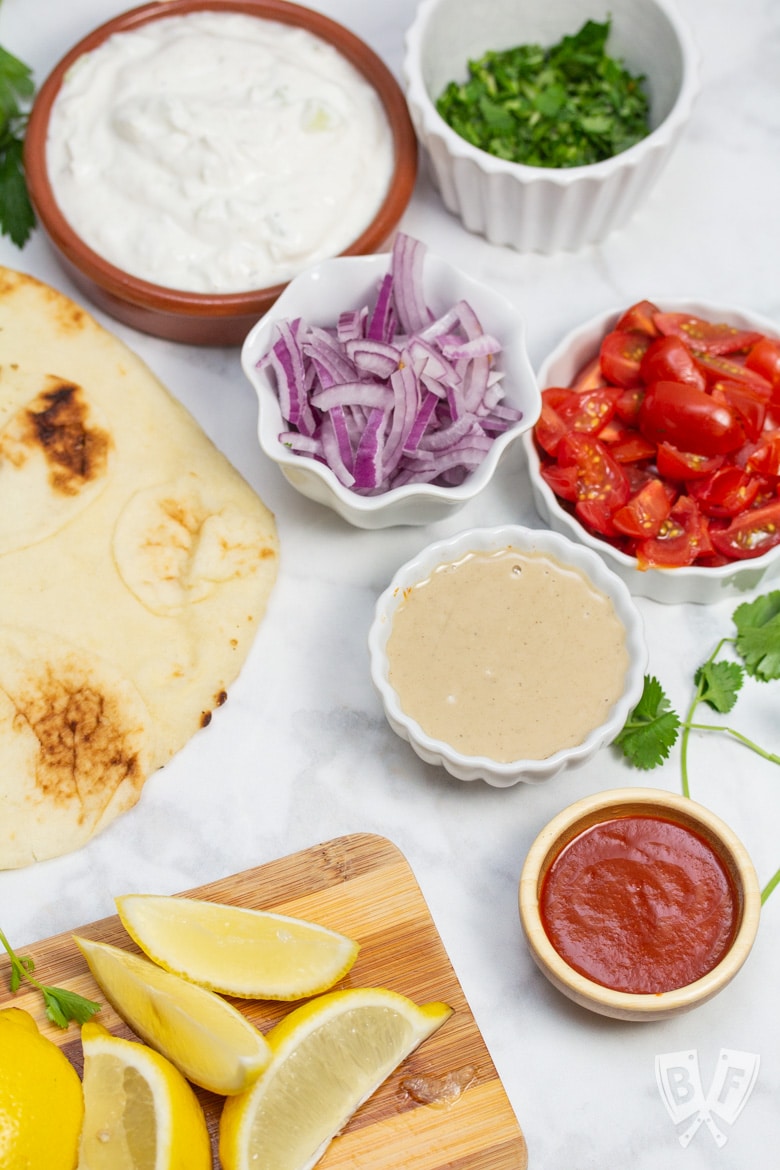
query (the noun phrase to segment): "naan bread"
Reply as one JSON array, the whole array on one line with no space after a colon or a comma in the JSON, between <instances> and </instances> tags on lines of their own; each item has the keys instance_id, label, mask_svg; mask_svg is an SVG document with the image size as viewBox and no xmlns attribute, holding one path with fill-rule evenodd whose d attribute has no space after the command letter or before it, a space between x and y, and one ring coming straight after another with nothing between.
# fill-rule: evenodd
<instances>
[{"instance_id":1,"label":"naan bread","mask_svg":"<svg viewBox=\"0 0 780 1170\"><path fill-rule=\"evenodd\" d=\"M0 869L75 850L137 800L147 775L170 759L220 706L246 659L278 571L278 547L274 517L192 418L132 352L70 299L28 276L0 268L0 774ZM28 713L32 702L37 712L56 693L72 716L74 740L96 748L71 751L72 775L51 780L51 758ZM133 767L112 763L102 744L125 744L117 760L134 759ZM97 698L100 717L95 724L95 706L65 699L86 691ZM94 724L88 736L81 720Z\"/></svg>"}]
</instances>

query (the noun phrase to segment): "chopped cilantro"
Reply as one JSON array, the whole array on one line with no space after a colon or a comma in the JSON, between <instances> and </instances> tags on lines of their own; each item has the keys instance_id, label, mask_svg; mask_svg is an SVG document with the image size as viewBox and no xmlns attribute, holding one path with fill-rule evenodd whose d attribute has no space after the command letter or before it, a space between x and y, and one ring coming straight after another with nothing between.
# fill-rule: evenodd
<instances>
[{"instance_id":1,"label":"chopped cilantro","mask_svg":"<svg viewBox=\"0 0 780 1170\"><path fill-rule=\"evenodd\" d=\"M29 107L35 92L31 69L0 46L0 233L7 235L17 247L23 247L35 226L35 217L26 186L23 163L23 146Z\"/></svg>"},{"instance_id":2,"label":"chopped cilantro","mask_svg":"<svg viewBox=\"0 0 780 1170\"><path fill-rule=\"evenodd\" d=\"M690 796L688 776L688 744L691 730L712 731L727 735L769 762L780 765L780 756L761 747L733 727L694 722L694 715L700 704L705 703L722 715L731 711L743 686L746 673L761 682L780 679L780 591L774 591L742 604L732 613L737 636L721 638L709 658L694 673L695 692L685 716L681 721L672 709L660 683L654 677L646 676L642 695L614 743L633 766L645 770L652 769L667 759L680 731L682 788L684 796ZM780 882L780 869L761 891L763 903ZM719 657L727 644L742 658L742 663Z\"/></svg>"},{"instance_id":3,"label":"chopped cilantro","mask_svg":"<svg viewBox=\"0 0 780 1170\"><path fill-rule=\"evenodd\" d=\"M619 154L649 134L649 104L641 76L632 76L621 63L605 53L610 27L609 19L603 23L587 21L576 35L566 36L548 49L532 44L488 53L468 63L468 78L464 83L450 82L435 103L439 114L460 136L478 148L506 160L532 166L562 168L592 164Z\"/></svg>"}]
</instances>

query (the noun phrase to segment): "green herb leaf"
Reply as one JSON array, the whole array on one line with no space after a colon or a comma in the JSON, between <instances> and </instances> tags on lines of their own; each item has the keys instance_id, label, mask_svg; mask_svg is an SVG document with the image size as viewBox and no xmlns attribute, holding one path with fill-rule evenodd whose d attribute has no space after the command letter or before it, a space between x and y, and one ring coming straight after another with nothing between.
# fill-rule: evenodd
<instances>
[{"instance_id":1,"label":"green herb leaf","mask_svg":"<svg viewBox=\"0 0 780 1170\"><path fill-rule=\"evenodd\" d=\"M21 248L30 236L36 222L25 179L23 161L23 146L27 123L29 104L34 96L35 88L30 68L0 46L0 232L8 236L17 247Z\"/></svg>"},{"instance_id":2,"label":"green herb leaf","mask_svg":"<svg viewBox=\"0 0 780 1170\"><path fill-rule=\"evenodd\" d=\"M437 111L456 133L478 148L498 157L527 165L558 168L591 164L616 155L646 136L649 131L649 101L643 87L644 78L632 76L621 63L605 53L610 27L610 20L600 23L588 20L574 36L564 36L558 43L546 49L533 43L499 51L491 51L468 63L468 78L464 83L450 82L437 100Z\"/></svg>"},{"instance_id":3,"label":"green herb leaf","mask_svg":"<svg viewBox=\"0 0 780 1170\"><path fill-rule=\"evenodd\" d=\"M71 1020L83 1024L101 1009L101 1005L67 989L43 985L34 977L35 965L31 956L17 956L4 934L0 929L0 945L6 952L12 965L9 977L9 989L15 994L24 980L40 991L45 1004L47 1017L60 1028L66 1028Z\"/></svg>"},{"instance_id":4,"label":"green herb leaf","mask_svg":"<svg viewBox=\"0 0 780 1170\"><path fill-rule=\"evenodd\" d=\"M775 591L758 597L752 602L740 604L732 616L737 628L736 649L743 658L748 674L762 682L780 678L780 591Z\"/></svg>"},{"instance_id":5,"label":"green herb leaf","mask_svg":"<svg viewBox=\"0 0 780 1170\"><path fill-rule=\"evenodd\" d=\"M623 729L615 741L627 759L636 767L643 770L650 770L665 760L678 737L680 722L678 715L673 711L660 683L653 676L645 676L643 693Z\"/></svg>"},{"instance_id":6,"label":"green herb leaf","mask_svg":"<svg viewBox=\"0 0 780 1170\"><path fill-rule=\"evenodd\" d=\"M743 685L744 677L744 670L738 663L722 661L708 661L699 668L694 677L696 685L700 688L700 698L720 713L725 713L731 710L736 702L739 691Z\"/></svg>"}]
</instances>

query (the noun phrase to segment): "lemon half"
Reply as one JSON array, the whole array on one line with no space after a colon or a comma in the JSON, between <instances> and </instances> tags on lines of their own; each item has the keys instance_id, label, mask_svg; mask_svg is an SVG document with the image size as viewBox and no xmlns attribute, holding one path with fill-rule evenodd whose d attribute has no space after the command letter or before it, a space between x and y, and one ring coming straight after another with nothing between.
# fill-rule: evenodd
<instances>
[{"instance_id":1,"label":"lemon half","mask_svg":"<svg viewBox=\"0 0 780 1170\"><path fill-rule=\"evenodd\" d=\"M307 1170L321 1157L328 1145L357 1109L416 1047L442 1025L452 1012L445 1003L432 1003L420 1007L402 995L383 989L351 989L325 994L292 1011L267 1034L274 1055L269 1066L249 1090L226 1101L220 1121L219 1154L224 1170L250 1170L254 1166L267 1170Z\"/></svg>"},{"instance_id":2,"label":"lemon half","mask_svg":"<svg viewBox=\"0 0 780 1170\"><path fill-rule=\"evenodd\" d=\"M75 1069L55 1043L40 1033L32 1016L21 1008L0 1009L0 1168L6 1170L75 1170L79 1137L84 1109L81 1083Z\"/></svg>"},{"instance_id":3,"label":"lemon half","mask_svg":"<svg viewBox=\"0 0 780 1170\"><path fill-rule=\"evenodd\" d=\"M302 999L326 991L348 972L358 955L358 943L335 931L303 920L258 910L181 897L133 894L115 898L118 914L129 935L150 958L165 969L215 991L237 997L280 1000Z\"/></svg>"},{"instance_id":4,"label":"lemon half","mask_svg":"<svg viewBox=\"0 0 780 1170\"><path fill-rule=\"evenodd\" d=\"M238 1009L216 994L165 971L145 958L111 945L73 936L86 959L94 978L113 1007L138 1036L166 1057L193 1083L220 1094L240 1093L248 1087L268 1063L271 1053L266 1039Z\"/></svg>"},{"instance_id":5,"label":"lemon half","mask_svg":"<svg viewBox=\"0 0 780 1170\"><path fill-rule=\"evenodd\" d=\"M211 1170L212 1162L210 1139L203 1110L193 1090L178 1070L159 1053L139 1043L114 1036L98 1023L91 1021L83 1025L81 1032L84 1060L83 1082L85 1110L80 1146L79 1170Z\"/></svg>"}]
</instances>

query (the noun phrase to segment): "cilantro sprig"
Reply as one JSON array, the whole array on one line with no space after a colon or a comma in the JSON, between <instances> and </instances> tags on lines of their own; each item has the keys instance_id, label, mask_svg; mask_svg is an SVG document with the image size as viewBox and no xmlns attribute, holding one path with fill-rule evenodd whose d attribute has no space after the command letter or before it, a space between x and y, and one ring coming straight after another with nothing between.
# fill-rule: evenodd
<instances>
[{"instance_id":1,"label":"cilantro sprig","mask_svg":"<svg viewBox=\"0 0 780 1170\"><path fill-rule=\"evenodd\" d=\"M708 731L727 735L769 762L780 765L780 755L765 749L732 726L698 721L695 716L703 704L722 715L732 712L747 675L761 683L780 679L780 591L774 591L738 606L732 616L736 631L735 635L722 637L708 658L695 672L693 697L682 720L674 710L656 677L645 676L643 694L614 743L634 767L647 771L663 763L679 738L683 795L690 796L688 757L691 731ZM762 904L780 882L780 868L762 892ZM740 661L723 657L728 648Z\"/></svg>"},{"instance_id":2,"label":"cilantro sprig","mask_svg":"<svg viewBox=\"0 0 780 1170\"><path fill-rule=\"evenodd\" d=\"M101 1010L101 1005L67 989L42 984L34 976L35 964L31 956L19 956L15 953L2 930L0 930L0 943L10 959L11 969L9 980L9 988L12 993L16 993L24 980L40 991L45 1004L47 1017L60 1028L67 1028L70 1021L85 1023L96 1013Z\"/></svg>"},{"instance_id":3,"label":"cilantro sprig","mask_svg":"<svg viewBox=\"0 0 780 1170\"><path fill-rule=\"evenodd\" d=\"M8 236L17 247L23 247L35 226L36 221L26 184L23 161L24 138L31 104L35 91L31 69L17 58L0 46L0 232Z\"/></svg>"},{"instance_id":4,"label":"cilantro sprig","mask_svg":"<svg viewBox=\"0 0 780 1170\"><path fill-rule=\"evenodd\" d=\"M491 51L468 63L468 78L464 83L450 82L436 101L437 111L453 130L472 145L502 159L532 166L560 168L592 164L617 155L649 134L649 100L643 87L644 77L631 75L622 63L605 52L612 23L587 20L576 34L565 37L547 49L532 43L498 51Z\"/></svg>"}]
</instances>

